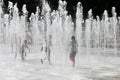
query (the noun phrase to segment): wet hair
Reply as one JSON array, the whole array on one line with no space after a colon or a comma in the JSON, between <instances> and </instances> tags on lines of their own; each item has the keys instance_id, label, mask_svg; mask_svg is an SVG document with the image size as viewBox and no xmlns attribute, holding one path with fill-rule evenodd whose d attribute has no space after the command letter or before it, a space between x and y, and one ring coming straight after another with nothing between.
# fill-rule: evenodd
<instances>
[{"instance_id":1,"label":"wet hair","mask_svg":"<svg viewBox=\"0 0 120 80\"><path fill-rule=\"evenodd\" d=\"M24 40L25 43L27 43L27 40Z\"/></svg>"},{"instance_id":2,"label":"wet hair","mask_svg":"<svg viewBox=\"0 0 120 80\"><path fill-rule=\"evenodd\" d=\"M75 36L72 36L71 39L74 40L75 40Z\"/></svg>"}]
</instances>

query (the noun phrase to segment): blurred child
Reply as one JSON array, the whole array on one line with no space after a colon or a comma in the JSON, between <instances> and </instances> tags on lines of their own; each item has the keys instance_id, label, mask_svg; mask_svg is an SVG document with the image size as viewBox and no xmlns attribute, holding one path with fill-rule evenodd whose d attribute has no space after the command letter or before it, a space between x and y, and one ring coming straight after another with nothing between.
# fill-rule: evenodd
<instances>
[{"instance_id":1,"label":"blurred child","mask_svg":"<svg viewBox=\"0 0 120 80\"><path fill-rule=\"evenodd\" d=\"M71 40L72 38L72 40L70 44L71 48L70 56L69 57L72 62L72 65L74 68L75 64L75 60L76 54L78 50L77 48L78 46L77 47L77 42L75 38L75 36L72 36Z\"/></svg>"}]
</instances>

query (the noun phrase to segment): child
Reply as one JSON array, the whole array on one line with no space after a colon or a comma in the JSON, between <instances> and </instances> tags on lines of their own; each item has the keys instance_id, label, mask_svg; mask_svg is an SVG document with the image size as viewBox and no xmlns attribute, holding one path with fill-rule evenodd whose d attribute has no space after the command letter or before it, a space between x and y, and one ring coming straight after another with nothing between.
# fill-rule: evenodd
<instances>
[{"instance_id":1,"label":"child","mask_svg":"<svg viewBox=\"0 0 120 80\"><path fill-rule=\"evenodd\" d=\"M73 66L72 64L73 68L75 65L75 58L77 51L77 46L78 48L77 43L77 42L75 38L75 36L72 36L71 40L72 39L70 46L71 44L71 52L69 57L72 62Z\"/></svg>"},{"instance_id":2,"label":"child","mask_svg":"<svg viewBox=\"0 0 120 80\"><path fill-rule=\"evenodd\" d=\"M51 56L51 48L52 44L51 39L52 39L51 35L49 35L49 39L47 45L47 53L49 64L51 64L51 58L50 60Z\"/></svg>"},{"instance_id":3,"label":"child","mask_svg":"<svg viewBox=\"0 0 120 80\"><path fill-rule=\"evenodd\" d=\"M23 62L25 59L26 53L26 49L29 49L30 52L30 50L27 44L27 40L24 40L24 41L21 48L21 57Z\"/></svg>"},{"instance_id":4,"label":"child","mask_svg":"<svg viewBox=\"0 0 120 80\"><path fill-rule=\"evenodd\" d=\"M43 60L42 58L41 60L42 65L45 59L46 60L50 63L48 64L51 64L51 45L52 47L51 39L51 35L49 35L49 38L45 47L45 50L46 56ZM43 47L42 46L41 51L43 51Z\"/></svg>"}]
</instances>

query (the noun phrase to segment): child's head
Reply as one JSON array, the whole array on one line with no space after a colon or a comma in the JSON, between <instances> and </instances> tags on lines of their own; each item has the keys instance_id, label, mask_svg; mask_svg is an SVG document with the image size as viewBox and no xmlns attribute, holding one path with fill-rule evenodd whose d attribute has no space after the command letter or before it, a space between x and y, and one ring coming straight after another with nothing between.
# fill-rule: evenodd
<instances>
[{"instance_id":1,"label":"child's head","mask_svg":"<svg viewBox=\"0 0 120 80\"><path fill-rule=\"evenodd\" d=\"M75 36L72 36L71 39L74 40L75 40Z\"/></svg>"},{"instance_id":2,"label":"child's head","mask_svg":"<svg viewBox=\"0 0 120 80\"><path fill-rule=\"evenodd\" d=\"M24 43L27 43L27 40L24 40Z\"/></svg>"}]
</instances>

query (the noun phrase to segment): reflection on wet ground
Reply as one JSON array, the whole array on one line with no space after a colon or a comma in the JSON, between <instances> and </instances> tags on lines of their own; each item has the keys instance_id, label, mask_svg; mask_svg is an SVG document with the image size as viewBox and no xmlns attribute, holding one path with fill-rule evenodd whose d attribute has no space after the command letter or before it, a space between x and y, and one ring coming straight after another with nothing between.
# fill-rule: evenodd
<instances>
[{"instance_id":1,"label":"reflection on wet ground","mask_svg":"<svg viewBox=\"0 0 120 80\"><path fill-rule=\"evenodd\" d=\"M80 60L78 60L77 56L76 59L77 60L79 61L76 63L76 67L73 68L70 64L69 62L70 61L65 58L63 58L63 61L57 61L52 63L54 64L50 65L46 62L43 64L41 64L40 57L39 59L40 54L29 54L27 60L25 62L21 62L19 58L15 60L13 58L14 54L8 54L4 52L4 54L0 53L0 80L120 80L120 61L119 57L112 57L94 56L88 56L88 57L81 55L79 56ZM66 56L64 55L63 55L64 57ZM58 63L59 62L61 63Z\"/></svg>"}]
</instances>

